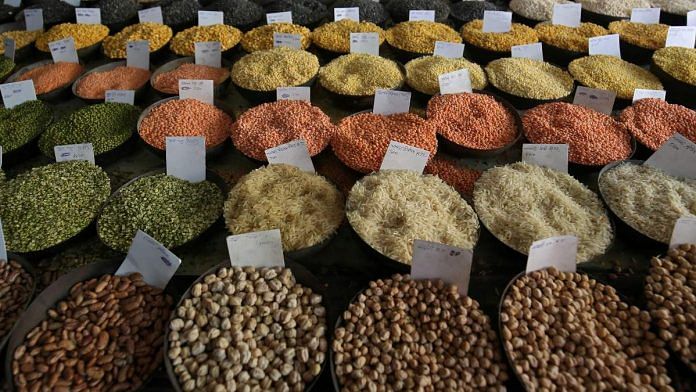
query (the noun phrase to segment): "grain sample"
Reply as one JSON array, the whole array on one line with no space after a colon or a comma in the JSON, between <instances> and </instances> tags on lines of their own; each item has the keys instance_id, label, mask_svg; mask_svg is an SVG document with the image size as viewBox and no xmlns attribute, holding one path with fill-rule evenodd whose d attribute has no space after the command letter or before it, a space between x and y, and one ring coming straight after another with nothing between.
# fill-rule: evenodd
<instances>
[{"instance_id":1,"label":"grain sample","mask_svg":"<svg viewBox=\"0 0 696 392\"><path fill-rule=\"evenodd\" d=\"M606 35L610 34L605 28L596 24L584 22L577 27L573 27L561 25L555 25L549 22L536 24L535 29L541 42L554 47L570 51L584 53L588 53L589 46L588 39L594 37Z\"/></svg>"},{"instance_id":2,"label":"grain sample","mask_svg":"<svg viewBox=\"0 0 696 392\"><path fill-rule=\"evenodd\" d=\"M594 55L580 58L573 61L569 64L568 69L571 74L578 82L587 87L607 90L615 92L618 98L627 100L632 98L635 89L643 89L662 90L663 87L658 78L650 72L636 65L623 60L617 57L605 55Z\"/></svg>"},{"instance_id":3,"label":"grain sample","mask_svg":"<svg viewBox=\"0 0 696 392\"><path fill-rule=\"evenodd\" d=\"M4 107L0 108L0 145L4 154L14 151L25 145L38 136L44 131L53 118L53 109L47 104L42 101L36 100L25 102L10 109Z\"/></svg>"},{"instance_id":4,"label":"grain sample","mask_svg":"<svg viewBox=\"0 0 696 392\"><path fill-rule=\"evenodd\" d=\"M234 47L240 42L242 35L241 31L233 27L222 24L215 24L217 25L199 26L191 27L176 34L170 42L170 49L176 54L180 56L195 56L195 42L211 42L215 41L220 42L220 51L224 52Z\"/></svg>"},{"instance_id":5,"label":"grain sample","mask_svg":"<svg viewBox=\"0 0 696 392\"><path fill-rule=\"evenodd\" d=\"M536 21L544 21L551 20L553 15L553 9L555 4L572 3L567 0L511 0L509 6L511 11L524 17L525 18Z\"/></svg>"},{"instance_id":6,"label":"grain sample","mask_svg":"<svg viewBox=\"0 0 696 392\"><path fill-rule=\"evenodd\" d=\"M232 81L238 86L253 91L274 91L279 87L299 86L309 82L319 72L319 62L316 56L306 51L293 49L285 47L279 47L271 49L254 52L243 57L233 65L231 72Z\"/></svg>"},{"instance_id":7,"label":"grain sample","mask_svg":"<svg viewBox=\"0 0 696 392\"><path fill-rule=\"evenodd\" d=\"M325 4L318 0L272 0L263 6L267 13L291 11L292 12L293 22L305 26L311 26L320 23L323 19L328 17L328 10Z\"/></svg>"},{"instance_id":8,"label":"grain sample","mask_svg":"<svg viewBox=\"0 0 696 392\"><path fill-rule=\"evenodd\" d=\"M0 260L0 342L9 335L16 321L20 318L31 298L34 287L34 280L29 272L23 268L21 264L16 261L11 260Z\"/></svg>"},{"instance_id":9,"label":"grain sample","mask_svg":"<svg viewBox=\"0 0 696 392\"><path fill-rule=\"evenodd\" d=\"M359 7L359 20L361 21L370 22L379 25L383 23L388 18L388 13L381 4L372 0L339 0L332 4L330 11L330 15L334 13L334 8L344 8Z\"/></svg>"},{"instance_id":10,"label":"grain sample","mask_svg":"<svg viewBox=\"0 0 696 392\"><path fill-rule=\"evenodd\" d=\"M503 58L490 62L485 68L489 82L499 90L512 95L524 98L539 100L547 100L560 99L568 96L572 93L574 86L574 79L568 72L547 62L523 58Z\"/></svg>"},{"instance_id":11,"label":"grain sample","mask_svg":"<svg viewBox=\"0 0 696 392\"><path fill-rule=\"evenodd\" d=\"M71 37L74 41L75 49L79 50L99 43L107 37L109 33L108 27L100 24L84 24L64 23L52 27L47 31L41 34L36 40L36 48L43 52L50 52L48 44L51 42L60 40Z\"/></svg>"},{"instance_id":12,"label":"grain sample","mask_svg":"<svg viewBox=\"0 0 696 392\"><path fill-rule=\"evenodd\" d=\"M226 68L219 68L191 63L184 63L170 71L161 73L156 76L152 82L153 88L158 91L168 94L178 94L179 88L179 80L183 79L198 80L212 80L215 87L223 83L229 77L230 73Z\"/></svg>"},{"instance_id":13,"label":"grain sample","mask_svg":"<svg viewBox=\"0 0 696 392\"><path fill-rule=\"evenodd\" d=\"M2 33L0 33L0 54L4 54L5 49L4 44L4 39L11 39L15 41L15 50L21 49L33 43L42 33L41 31L10 30Z\"/></svg>"},{"instance_id":14,"label":"grain sample","mask_svg":"<svg viewBox=\"0 0 696 392\"><path fill-rule=\"evenodd\" d=\"M424 170L424 174L431 174L437 176L460 193L462 196L470 198L473 192L474 184L483 172L468 168L460 164L453 159L438 154L427 164Z\"/></svg>"},{"instance_id":15,"label":"grain sample","mask_svg":"<svg viewBox=\"0 0 696 392\"><path fill-rule=\"evenodd\" d=\"M378 89L395 89L400 87L406 78L397 62L377 56L361 53L353 53L338 57L320 69L318 75L321 86L334 93L350 96L363 96L374 95Z\"/></svg>"},{"instance_id":16,"label":"grain sample","mask_svg":"<svg viewBox=\"0 0 696 392\"><path fill-rule=\"evenodd\" d=\"M373 23L367 22L358 22L348 19L343 19L339 21L327 23L315 29L312 33L312 42L318 47L331 52L338 53L350 53L350 33L378 33L380 46L384 42L385 34L383 30Z\"/></svg>"},{"instance_id":17,"label":"grain sample","mask_svg":"<svg viewBox=\"0 0 696 392\"><path fill-rule=\"evenodd\" d=\"M409 52L421 54L431 54L434 52L435 42L440 41L457 43L461 43L462 40L458 33L446 24L426 21L408 21L397 24L386 31L386 40L392 47Z\"/></svg>"},{"instance_id":18,"label":"grain sample","mask_svg":"<svg viewBox=\"0 0 696 392\"><path fill-rule=\"evenodd\" d=\"M615 17L626 18L630 17L633 8L651 8L653 0L620 0L616 1L596 0L577 0L577 2L581 4L583 9L599 14Z\"/></svg>"},{"instance_id":19,"label":"grain sample","mask_svg":"<svg viewBox=\"0 0 696 392\"><path fill-rule=\"evenodd\" d=\"M127 42L139 40L149 40L149 49L151 53L160 49L166 45L171 39L173 34L172 29L168 26L163 24L148 22L128 26L114 35L106 37L103 42L103 51L106 56L112 59L125 59Z\"/></svg>"},{"instance_id":20,"label":"grain sample","mask_svg":"<svg viewBox=\"0 0 696 392\"><path fill-rule=\"evenodd\" d=\"M684 83L692 85L696 85L696 49L679 47L668 47L657 50L653 55L653 63L660 68L670 76Z\"/></svg>"},{"instance_id":21,"label":"grain sample","mask_svg":"<svg viewBox=\"0 0 696 392\"><path fill-rule=\"evenodd\" d=\"M439 80L439 75L452 72L463 69L468 69L472 88L479 91L487 86L487 78L481 66L463 58L448 58L440 56L423 56L410 61L405 65L406 75L406 81L409 86L419 92L429 95L434 95L440 93Z\"/></svg>"},{"instance_id":22,"label":"grain sample","mask_svg":"<svg viewBox=\"0 0 696 392\"><path fill-rule=\"evenodd\" d=\"M48 93L71 84L85 71L84 67L78 63L66 62L60 62L56 63L49 63L36 67L25 72L18 76L16 81L32 80L34 84L36 94L39 95Z\"/></svg>"},{"instance_id":23,"label":"grain sample","mask_svg":"<svg viewBox=\"0 0 696 392\"><path fill-rule=\"evenodd\" d=\"M655 50L664 47L669 26L665 24L649 24L633 22L623 20L611 22L608 27L611 34L619 34L621 40L633 45L646 49Z\"/></svg>"},{"instance_id":24,"label":"grain sample","mask_svg":"<svg viewBox=\"0 0 696 392\"><path fill-rule=\"evenodd\" d=\"M265 12L262 6L250 0L215 0L204 8L207 10L224 12L224 16L223 20L225 25L233 26L245 30L250 27L258 24L265 18Z\"/></svg>"},{"instance_id":25,"label":"grain sample","mask_svg":"<svg viewBox=\"0 0 696 392\"><path fill-rule=\"evenodd\" d=\"M296 34L301 36L301 49L307 50L311 43L311 32L308 28L294 24L286 23L274 23L257 27L245 33L241 41L242 48L249 53L261 50L268 50L274 48L274 33Z\"/></svg>"},{"instance_id":26,"label":"grain sample","mask_svg":"<svg viewBox=\"0 0 696 392\"><path fill-rule=\"evenodd\" d=\"M449 15L450 10L449 1L445 0L390 0L385 2L385 7L394 21L397 22L409 21L410 10L431 10L435 12L435 22L445 22Z\"/></svg>"},{"instance_id":27,"label":"grain sample","mask_svg":"<svg viewBox=\"0 0 696 392\"><path fill-rule=\"evenodd\" d=\"M539 41L538 37L534 29L519 23L512 23L510 32L501 33L485 33L482 31L483 27L483 19L478 19L467 23L461 29L461 33L465 43L470 44L476 47L495 52L510 52L512 46L535 43Z\"/></svg>"},{"instance_id":28,"label":"grain sample","mask_svg":"<svg viewBox=\"0 0 696 392\"><path fill-rule=\"evenodd\" d=\"M137 90L143 86L148 82L150 75L149 70L135 67L119 66L110 70L90 73L80 80L75 89L76 95L82 98L97 100L103 100L107 90Z\"/></svg>"},{"instance_id":29,"label":"grain sample","mask_svg":"<svg viewBox=\"0 0 696 392\"><path fill-rule=\"evenodd\" d=\"M626 126L639 142L654 152L677 132L696 143L696 112L684 106L668 103L660 99L646 98L638 101L626 109L619 115L618 120Z\"/></svg>"}]
</instances>

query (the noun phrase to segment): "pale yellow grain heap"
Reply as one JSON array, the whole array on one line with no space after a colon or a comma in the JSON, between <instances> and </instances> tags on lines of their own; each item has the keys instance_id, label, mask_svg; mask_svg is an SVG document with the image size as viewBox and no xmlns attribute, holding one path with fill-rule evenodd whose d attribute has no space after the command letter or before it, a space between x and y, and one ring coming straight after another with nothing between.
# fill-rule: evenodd
<instances>
[{"instance_id":1,"label":"pale yellow grain heap","mask_svg":"<svg viewBox=\"0 0 696 392\"><path fill-rule=\"evenodd\" d=\"M320 69L319 74L319 81L322 86L332 92L345 95L360 96L375 94L377 89L394 89L398 87L404 82L405 76L396 62L374 55L359 53L353 53L338 57Z\"/></svg>"},{"instance_id":2,"label":"pale yellow grain heap","mask_svg":"<svg viewBox=\"0 0 696 392\"><path fill-rule=\"evenodd\" d=\"M486 67L486 72L490 83L500 90L513 95L526 98L544 100L560 99L571 94L574 86L574 79L569 73L558 67L546 62L524 58L505 58L491 61Z\"/></svg>"},{"instance_id":3,"label":"pale yellow grain heap","mask_svg":"<svg viewBox=\"0 0 696 392\"><path fill-rule=\"evenodd\" d=\"M663 86L658 78L647 70L614 56L602 55L593 55L580 58L573 61L569 64L568 69L572 76L579 82L587 87L607 90L615 92L618 99L631 99L635 89L663 90Z\"/></svg>"},{"instance_id":4,"label":"pale yellow grain heap","mask_svg":"<svg viewBox=\"0 0 696 392\"><path fill-rule=\"evenodd\" d=\"M416 90L425 94L433 95L439 93L439 75L465 69L469 71L472 89L480 90L486 87L487 83L486 75L480 65L471 62L462 58L448 58L440 56L423 56L410 61L405 65L406 73L406 80L409 86Z\"/></svg>"},{"instance_id":5,"label":"pale yellow grain heap","mask_svg":"<svg viewBox=\"0 0 696 392\"><path fill-rule=\"evenodd\" d=\"M233 65L231 72L232 81L238 86L255 91L274 91L279 87L298 86L308 82L316 75L319 69L319 62L316 56L306 51L293 49L285 47L278 47L272 49L253 52L243 57Z\"/></svg>"}]
</instances>

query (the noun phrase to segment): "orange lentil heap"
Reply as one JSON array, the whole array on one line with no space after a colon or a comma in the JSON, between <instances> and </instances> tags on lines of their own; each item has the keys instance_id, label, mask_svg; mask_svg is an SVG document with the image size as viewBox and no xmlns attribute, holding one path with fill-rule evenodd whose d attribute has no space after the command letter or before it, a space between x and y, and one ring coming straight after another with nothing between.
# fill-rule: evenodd
<instances>
[{"instance_id":1,"label":"orange lentil heap","mask_svg":"<svg viewBox=\"0 0 696 392\"><path fill-rule=\"evenodd\" d=\"M32 80L35 88L36 94L45 94L64 86L70 84L80 76L84 71L84 67L78 63L66 62L60 62L56 63L50 63L30 70L20 75L17 81Z\"/></svg>"},{"instance_id":2,"label":"orange lentil heap","mask_svg":"<svg viewBox=\"0 0 696 392\"><path fill-rule=\"evenodd\" d=\"M462 195L471 197L473 193L474 185L483 172L476 170L461 166L454 160L449 158L445 158L440 155L436 155L426 166L424 170L424 174L430 174L438 176L442 180L456 190Z\"/></svg>"},{"instance_id":3,"label":"orange lentil heap","mask_svg":"<svg viewBox=\"0 0 696 392\"><path fill-rule=\"evenodd\" d=\"M266 161L265 150L299 139L305 140L310 156L315 156L326 148L335 130L335 126L331 122L330 118L318 107L314 106L307 102L294 100L282 100L263 104L250 109L241 115L232 127L231 134L234 145L241 152L247 156L260 161Z\"/></svg>"},{"instance_id":4,"label":"orange lentil heap","mask_svg":"<svg viewBox=\"0 0 696 392\"><path fill-rule=\"evenodd\" d=\"M631 136L626 126L616 121L612 117L585 107L562 102L556 102L538 106L526 112L523 118L524 134L531 143L548 144L569 144L569 162L587 165L604 165L614 161L630 158L632 151Z\"/></svg>"},{"instance_id":5,"label":"orange lentil heap","mask_svg":"<svg viewBox=\"0 0 696 392\"><path fill-rule=\"evenodd\" d=\"M404 113L389 115L381 115L370 113L360 113L345 118L339 123L335 134L331 141L332 148L337 157L345 164L358 172L367 173L379 170L390 141L396 141L429 151L431 157L435 154L437 147L436 131L432 124L415 114Z\"/></svg>"},{"instance_id":6,"label":"orange lentil heap","mask_svg":"<svg viewBox=\"0 0 696 392\"><path fill-rule=\"evenodd\" d=\"M638 141L650 149L655 151L673 135L679 133L696 143L696 112L680 105L668 103L659 99L641 99L621 113L618 120L628 127L629 131L635 136Z\"/></svg>"},{"instance_id":7,"label":"orange lentil heap","mask_svg":"<svg viewBox=\"0 0 696 392\"><path fill-rule=\"evenodd\" d=\"M172 99L152 109L150 113L143 119L140 125L139 132L142 139L153 147L164 150L166 145L166 136L205 136L206 149L221 144L229 135L229 131L233 123L232 118L223 111L212 105L193 99Z\"/></svg>"},{"instance_id":8,"label":"orange lentil heap","mask_svg":"<svg viewBox=\"0 0 696 392\"><path fill-rule=\"evenodd\" d=\"M213 80L215 86L224 82L229 76L229 70L223 68L219 68L203 65L199 65L192 63L185 63L170 71L157 75L153 81L153 88L161 92L169 94L178 94L178 85L180 79L200 80Z\"/></svg>"},{"instance_id":9,"label":"orange lentil heap","mask_svg":"<svg viewBox=\"0 0 696 392\"><path fill-rule=\"evenodd\" d=\"M91 99L104 99L106 90L136 90L146 84L150 76L150 72L145 69L135 67L119 66L111 70L91 73L80 80L76 88L76 92L79 97Z\"/></svg>"}]
</instances>

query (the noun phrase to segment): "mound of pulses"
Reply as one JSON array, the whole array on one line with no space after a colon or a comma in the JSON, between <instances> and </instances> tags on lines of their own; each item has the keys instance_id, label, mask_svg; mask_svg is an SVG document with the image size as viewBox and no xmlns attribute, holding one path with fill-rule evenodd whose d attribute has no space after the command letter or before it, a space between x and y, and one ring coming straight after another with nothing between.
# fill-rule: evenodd
<instances>
[{"instance_id":1,"label":"mound of pulses","mask_svg":"<svg viewBox=\"0 0 696 392\"><path fill-rule=\"evenodd\" d=\"M410 171L389 171L376 172L361 179L351 190L346 205L346 212L349 222L360 237L372 247L384 255L405 264L411 264L413 241L418 239L436 242L472 250L478 239L479 224L476 214L454 189L435 176L418 174Z\"/></svg>"}]
</instances>

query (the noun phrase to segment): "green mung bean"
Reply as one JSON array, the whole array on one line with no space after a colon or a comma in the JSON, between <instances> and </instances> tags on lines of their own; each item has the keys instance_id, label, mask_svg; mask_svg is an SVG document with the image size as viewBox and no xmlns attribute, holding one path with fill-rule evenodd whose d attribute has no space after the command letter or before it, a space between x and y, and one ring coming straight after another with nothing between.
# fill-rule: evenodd
<instances>
[{"instance_id":1,"label":"green mung bean","mask_svg":"<svg viewBox=\"0 0 696 392\"><path fill-rule=\"evenodd\" d=\"M29 142L43 132L53 117L53 112L50 106L41 101L36 100L32 101L28 101L11 109L4 108L0 108L0 143L4 154L15 150Z\"/></svg>"},{"instance_id":2,"label":"green mung bean","mask_svg":"<svg viewBox=\"0 0 696 392\"><path fill-rule=\"evenodd\" d=\"M3 56L4 57L0 57L0 80L2 80L10 74L13 70L15 66L15 63L11 60Z\"/></svg>"}]
</instances>

